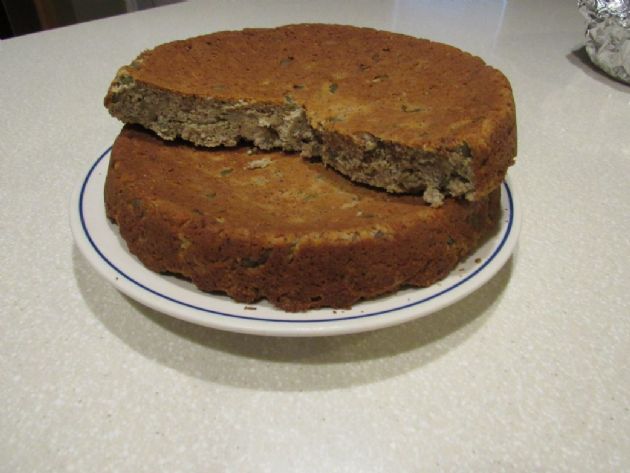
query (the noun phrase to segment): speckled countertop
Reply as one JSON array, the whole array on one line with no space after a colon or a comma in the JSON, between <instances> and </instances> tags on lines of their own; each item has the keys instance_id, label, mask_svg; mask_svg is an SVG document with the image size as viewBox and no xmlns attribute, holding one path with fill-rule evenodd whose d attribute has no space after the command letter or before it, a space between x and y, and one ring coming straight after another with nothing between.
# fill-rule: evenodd
<instances>
[{"instance_id":1,"label":"speckled countertop","mask_svg":"<svg viewBox=\"0 0 630 473\"><path fill-rule=\"evenodd\" d=\"M68 471L131 472L179 471L299 472L524 471L630 471L630 434L630 87L609 79L588 65L582 50L584 23L572 1L449 1L249 2L236 0L179 4L0 42L0 236L3 259L0 268L0 472ZM519 162L510 172L522 195L524 218L519 251L487 285L454 306L408 324L370 333L315 339L268 338L235 334L194 326L143 307L104 282L73 245L68 216L71 193L95 158L109 146L121 127L102 107L102 98L115 71L143 49L165 41L218 30L306 21L353 23L427 37L467 49L503 70L512 82L518 107Z\"/></svg>"}]
</instances>

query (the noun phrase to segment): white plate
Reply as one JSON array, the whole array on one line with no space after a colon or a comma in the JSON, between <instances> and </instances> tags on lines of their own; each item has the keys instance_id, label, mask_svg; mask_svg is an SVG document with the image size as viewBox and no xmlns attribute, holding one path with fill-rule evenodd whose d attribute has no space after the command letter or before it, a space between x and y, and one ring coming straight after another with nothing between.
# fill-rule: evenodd
<instances>
[{"instance_id":1,"label":"white plate","mask_svg":"<svg viewBox=\"0 0 630 473\"><path fill-rule=\"evenodd\" d=\"M275 308L265 301L255 304L236 303L226 296L212 295L199 291L190 283L174 277L157 274L145 268L139 260L128 252L125 242L120 238L117 227L109 222L105 215L103 192L110 148L103 153L91 167L73 196L71 204L71 226L76 243L82 253L101 275L123 293L147 306L159 311L190 322L219 329L252 334L280 336L316 336L346 334L377 329L398 324L424 316L450 305L481 287L505 264L515 247L520 229L521 212L513 185L508 178L502 186L502 214L500 228L494 236L439 283L427 288L402 290L392 295L360 303L348 310L319 309L300 313L288 313Z\"/></svg>"}]
</instances>

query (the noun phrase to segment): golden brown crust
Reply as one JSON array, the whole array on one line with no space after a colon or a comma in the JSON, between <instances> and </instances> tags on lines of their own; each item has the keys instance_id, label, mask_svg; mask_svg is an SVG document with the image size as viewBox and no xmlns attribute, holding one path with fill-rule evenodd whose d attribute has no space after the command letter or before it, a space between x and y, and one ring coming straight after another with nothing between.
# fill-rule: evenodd
<instances>
[{"instance_id":1,"label":"golden brown crust","mask_svg":"<svg viewBox=\"0 0 630 473\"><path fill-rule=\"evenodd\" d=\"M476 202L450 200L438 209L427 207L419 196L395 196L354 184L322 165L281 153L249 153L243 148L207 150L175 142L167 143L142 130L126 127L117 139L112 152L105 189L107 216L117 223L130 250L152 271L182 274L203 290L225 292L237 301L252 302L264 297L285 310L296 311L319 307L347 307L360 300L394 291L404 285L427 286L442 278L487 235L494 229L499 217L499 190Z\"/></svg>"},{"instance_id":2,"label":"golden brown crust","mask_svg":"<svg viewBox=\"0 0 630 473\"><path fill-rule=\"evenodd\" d=\"M270 29L254 29L221 32L166 44L144 53L125 72L138 84L177 95L210 98L220 101L283 106L294 103L304 108L310 125L324 135L337 134L350 137L361 150L366 146L364 136L371 136L383 143L442 155L445 160L455 150L470 150L472 177L476 189L467 196L474 199L486 195L500 183L516 154L516 131L514 102L509 82L501 72L487 65L480 59L451 46L399 34L340 25L302 24ZM111 89L105 102L111 109L113 93Z\"/></svg>"}]
</instances>

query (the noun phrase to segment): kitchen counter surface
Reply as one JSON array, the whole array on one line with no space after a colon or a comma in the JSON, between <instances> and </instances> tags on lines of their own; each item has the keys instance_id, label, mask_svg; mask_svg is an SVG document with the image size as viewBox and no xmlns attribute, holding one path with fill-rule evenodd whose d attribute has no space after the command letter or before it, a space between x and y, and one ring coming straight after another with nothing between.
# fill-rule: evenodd
<instances>
[{"instance_id":1,"label":"kitchen counter surface","mask_svg":"<svg viewBox=\"0 0 630 473\"><path fill-rule=\"evenodd\" d=\"M462 0L446 1L254 2L218 1L183 3L0 41L0 237L3 259L0 271L0 472L78 471L399 472L424 471L630 471L630 150L630 86L612 80L591 66L583 50L585 24L573 2ZM116 69L155 44L219 30L299 22L334 22L376 27L450 43L480 56L503 71L513 84L518 116L519 146L517 165L509 171L522 199L523 223L518 251L486 285L453 306L406 324L367 333L321 338L273 338L224 332L189 324L140 305L103 280L75 247L69 227L70 197L94 161L110 146L121 126L101 104Z\"/></svg>"}]
</instances>

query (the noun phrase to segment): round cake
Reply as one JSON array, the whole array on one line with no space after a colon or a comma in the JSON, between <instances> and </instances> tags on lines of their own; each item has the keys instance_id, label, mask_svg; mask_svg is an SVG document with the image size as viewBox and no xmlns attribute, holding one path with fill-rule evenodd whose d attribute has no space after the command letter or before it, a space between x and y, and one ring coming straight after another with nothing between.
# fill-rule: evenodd
<instances>
[{"instance_id":1,"label":"round cake","mask_svg":"<svg viewBox=\"0 0 630 473\"><path fill-rule=\"evenodd\" d=\"M245 147L202 149L177 141L165 142L146 130L126 126L113 146L105 188L105 203L108 217L117 224L128 247L148 268L157 272L177 274L189 279L202 291L225 293L237 301L251 303L263 298L286 311L299 311L321 307L347 308L358 301L389 293L405 286L429 286L445 276L486 237L496 228L500 213L500 190L473 202L451 198L438 208L428 207L420 196L396 195L355 184L320 162L281 152L255 152Z\"/></svg>"},{"instance_id":2,"label":"round cake","mask_svg":"<svg viewBox=\"0 0 630 473\"><path fill-rule=\"evenodd\" d=\"M516 122L512 90L506 77L481 59L448 45L395 33L343 25L303 24L264 29L220 32L165 44L140 54L131 64L120 69L104 101L110 112L125 123L140 124L168 140L182 138L200 146L237 146L243 139L260 148L299 151L306 156L321 156L324 162L356 182L366 183L394 193L418 193L436 207L448 196L463 196L472 201L486 196L500 185L516 154Z\"/></svg>"}]
</instances>

